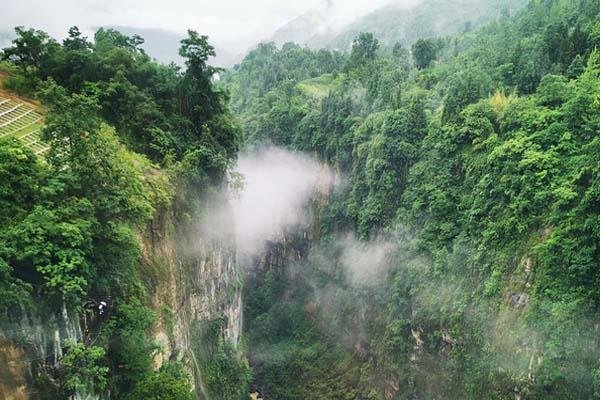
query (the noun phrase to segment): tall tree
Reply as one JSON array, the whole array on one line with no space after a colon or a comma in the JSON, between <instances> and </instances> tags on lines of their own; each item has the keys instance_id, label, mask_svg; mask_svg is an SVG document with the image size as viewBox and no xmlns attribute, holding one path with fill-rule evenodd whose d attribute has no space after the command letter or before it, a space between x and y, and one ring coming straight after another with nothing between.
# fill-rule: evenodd
<instances>
[{"instance_id":1,"label":"tall tree","mask_svg":"<svg viewBox=\"0 0 600 400\"><path fill-rule=\"evenodd\" d=\"M412 49L413 56L415 60L416 65L419 69L423 69L429 67L437 57L437 47L433 39L419 39L413 44Z\"/></svg>"},{"instance_id":2,"label":"tall tree","mask_svg":"<svg viewBox=\"0 0 600 400\"><path fill-rule=\"evenodd\" d=\"M352 49L350 57L350 67L357 67L363 65L376 57L377 50L379 49L379 42L371 32L362 32L353 40Z\"/></svg>"},{"instance_id":3,"label":"tall tree","mask_svg":"<svg viewBox=\"0 0 600 400\"><path fill-rule=\"evenodd\" d=\"M2 59L9 61L22 68L23 72L26 76L33 77L38 71L42 65L51 55L55 51L59 48L58 42L48 36L48 34L42 31L33 29L26 29L22 26L14 28L17 36L13 41L13 46L3 49Z\"/></svg>"},{"instance_id":4,"label":"tall tree","mask_svg":"<svg viewBox=\"0 0 600 400\"><path fill-rule=\"evenodd\" d=\"M207 64L209 57L216 55L214 48L208 42L208 36L204 35L199 35L196 31L188 30L188 37L182 40L179 55L185 59L185 64L187 68L184 75L183 83L186 95L181 99L183 112L190 117L193 124L193 128L198 132L211 115L215 114L222 111L221 96L213 89L212 80L215 73L220 70Z\"/></svg>"}]
</instances>

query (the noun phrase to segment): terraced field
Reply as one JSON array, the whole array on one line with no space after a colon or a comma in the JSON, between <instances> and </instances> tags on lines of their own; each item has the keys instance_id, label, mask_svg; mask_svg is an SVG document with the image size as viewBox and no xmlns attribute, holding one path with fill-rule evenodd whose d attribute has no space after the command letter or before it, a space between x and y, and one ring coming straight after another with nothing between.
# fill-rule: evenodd
<instances>
[{"instance_id":1,"label":"terraced field","mask_svg":"<svg viewBox=\"0 0 600 400\"><path fill-rule=\"evenodd\" d=\"M40 130L43 125L43 117L29 104L8 98L0 97L0 138L9 137L16 137L33 150L38 155L42 154L48 150L48 145L40 140Z\"/></svg>"}]
</instances>

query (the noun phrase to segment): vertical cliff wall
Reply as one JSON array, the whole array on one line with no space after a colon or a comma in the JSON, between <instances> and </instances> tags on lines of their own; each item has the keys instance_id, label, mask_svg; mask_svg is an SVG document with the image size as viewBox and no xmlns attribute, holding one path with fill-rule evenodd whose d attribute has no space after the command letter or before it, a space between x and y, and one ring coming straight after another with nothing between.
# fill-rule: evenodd
<instances>
[{"instance_id":1,"label":"vertical cliff wall","mask_svg":"<svg viewBox=\"0 0 600 400\"><path fill-rule=\"evenodd\" d=\"M157 369L167 359L183 360L195 376L196 389L200 398L210 398L204 384L202 369L203 358L198 350L198 346L211 346L215 343L198 343L202 338L199 331L203 331L218 321L219 337L236 348L239 343L242 325L242 278L237 259L234 236L227 231L231 226L231 222L224 219L212 220L210 226L176 226L172 212L167 210L158 214L141 238L143 249L143 266L158 278L156 282L147 283L154 289L152 297L152 307L161 317L153 332L155 339L161 346L161 351L156 353L154 359Z\"/></svg>"}]
</instances>

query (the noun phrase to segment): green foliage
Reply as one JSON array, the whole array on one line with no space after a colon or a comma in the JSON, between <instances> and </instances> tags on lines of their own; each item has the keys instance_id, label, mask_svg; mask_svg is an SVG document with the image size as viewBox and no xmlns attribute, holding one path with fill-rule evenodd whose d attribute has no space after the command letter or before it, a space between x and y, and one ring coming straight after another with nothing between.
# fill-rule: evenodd
<instances>
[{"instance_id":1,"label":"green foliage","mask_svg":"<svg viewBox=\"0 0 600 400\"><path fill-rule=\"evenodd\" d=\"M3 49L2 55L2 59L8 61L21 68L23 75L26 80L23 84L17 84L16 86L30 92L34 90L37 82L38 74L44 69L48 67L49 60L58 49L59 45L43 31L31 29L26 29L22 26L14 28L17 37L13 42L13 46Z\"/></svg>"},{"instance_id":2,"label":"green foliage","mask_svg":"<svg viewBox=\"0 0 600 400\"><path fill-rule=\"evenodd\" d=\"M181 400L192 400L195 398L192 391L191 382L190 378L181 365L174 363L169 363L164 366L158 371L152 373L146 378L138 383L130 394L125 397L126 400L170 400L174 399Z\"/></svg>"},{"instance_id":3,"label":"green foliage","mask_svg":"<svg viewBox=\"0 0 600 400\"><path fill-rule=\"evenodd\" d=\"M249 141L265 139L319 156L348 178L345 186L313 209L318 223L310 256L293 265L268 268L250 276L244 287L246 330L255 385L267 399L319 397L326 398L426 398L505 399L516 395L533 399L598 397L598 341L595 334L600 303L599 281L598 162L600 55L595 49L600 9L595 2L533 1L513 18L506 16L484 28L447 38L421 39L412 48L415 65L408 63L400 45L389 51L362 52L375 37L360 37L345 66L337 67L338 83L324 96L306 96L305 77L290 75L269 82L269 90L251 92L236 107ZM345 277L340 254L327 246L327 240L351 230L363 239L386 236L395 250L383 279L371 285L358 285ZM234 89L252 84L246 79L263 70L249 57L227 79ZM275 51L261 54L263 65L274 62L278 56ZM292 249L289 234L285 246L298 255L302 250ZM325 256L313 256L326 247ZM287 88L302 88L301 94Z\"/></svg>"},{"instance_id":4,"label":"green foliage","mask_svg":"<svg viewBox=\"0 0 600 400\"><path fill-rule=\"evenodd\" d=\"M355 68L361 66L374 59L379 48L379 43L372 33L361 32L353 42L349 60L350 68Z\"/></svg>"},{"instance_id":5,"label":"green foliage","mask_svg":"<svg viewBox=\"0 0 600 400\"><path fill-rule=\"evenodd\" d=\"M0 256L0 295L4 301L0 305L0 322L5 322L18 317L22 308L31 309L31 299L30 294L32 289L31 285L20 279L14 277L14 269L4 260L4 256Z\"/></svg>"},{"instance_id":6,"label":"green foliage","mask_svg":"<svg viewBox=\"0 0 600 400\"><path fill-rule=\"evenodd\" d=\"M0 222L4 225L11 220L26 213L31 205L34 201L37 190L37 175L40 173L34 153L14 139L5 139L0 141Z\"/></svg>"},{"instance_id":7,"label":"green foliage","mask_svg":"<svg viewBox=\"0 0 600 400\"><path fill-rule=\"evenodd\" d=\"M244 323L250 347L249 351L253 369L253 384L265 398L303 399L318 393L321 399L351 399L357 396L358 372L352 365L351 355L336 340L337 325L329 327L330 336L321 334L314 325L319 316L307 312L314 304L314 293L308 281L319 272L307 265L302 274L295 275L289 280L283 275L284 271L274 268L259 272L249 278L244 287Z\"/></svg>"},{"instance_id":8,"label":"green foliage","mask_svg":"<svg viewBox=\"0 0 600 400\"><path fill-rule=\"evenodd\" d=\"M72 27L62 45L53 40L44 32L17 28L17 37L11 46L4 50L3 57L22 67L22 73L10 77L7 84L18 91L25 85L28 93L35 89L38 83L51 78L68 94L94 93L94 103L87 106L94 108L92 115L97 115L116 128L117 133L129 147L150 157L153 161L164 162L173 158L180 160L189 149L202 144L216 147L228 157L233 157L237 153L238 139L235 129L231 129L231 124L223 124L217 133L213 120L226 113L227 96L215 88L212 82L213 75L219 71L207 64L208 58L215 51L208 43L208 38L190 30L188 38L183 40L180 52L187 65L183 73L174 65L163 65L153 62L140 47L144 40L138 36L128 37L113 29L98 29L92 42L83 36L77 27ZM64 96L46 86L43 95L45 101L63 104Z\"/></svg>"},{"instance_id":9,"label":"green foliage","mask_svg":"<svg viewBox=\"0 0 600 400\"><path fill-rule=\"evenodd\" d=\"M248 395L251 372L247 361L239 351L229 342L223 338L223 326L225 322L222 318L209 321L203 325L194 326L194 350L198 357L200 378L210 396L217 396L225 400L241 400Z\"/></svg>"},{"instance_id":10,"label":"green foliage","mask_svg":"<svg viewBox=\"0 0 600 400\"><path fill-rule=\"evenodd\" d=\"M438 48L437 50L436 42L432 39L418 39L412 46L412 53L416 65L419 69L423 69L429 67L436 60Z\"/></svg>"},{"instance_id":11,"label":"green foliage","mask_svg":"<svg viewBox=\"0 0 600 400\"><path fill-rule=\"evenodd\" d=\"M155 320L155 314L137 299L133 299L130 303L120 303L116 305L115 311L107 325L104 334L109 345L107 354L112 366L113 375L111 377L111 392L122 395L134 390L137 383L147 379L152 372L152 352L156 349L147 333Z\"/></svg>"},{"instance_id":12,"label":"green foliage","mask_svg":"<svg viewBox=\"0 0 600 400\"><path fill-rule=\"evenodd\" d=\"M94 222L91 204L86 200L74 200L59 205L55 203L53 210L37 205L28 216L18 224L10 228L6 233L6 242L9 249L6 256L18 270L19 275L31 281L37 281L36 276L40 276L47 295L64 300L71 304L76 304L86 293L92 274L92 270L88 258L92 245L92 230Z\"/></svg>"},{"instance_id":13,"label":"green foliage","mask_svg":"<svg viewBox=\"0 0 600 400\"><path fill-rule=\"evenodd\" d=\"M94 346L65 342L64 356L57 369L49 369L40 375L39 386L50 397L75 393L123 398L194 399L190 379L180 366L168 365L159 371L153 371L152 356L156 349L149 334L156 317L148 307L150 292L156 282L147 277L142 264L139 237L158 210L175 207L176 223L187 224L201 217L203 199L223 184L227 171L236 156L242 138L238 124L227 111L227 95L213 85L213 75L219 71L208 64L208 57L215 54L206 37L191 31L179 50L186 61L186 68L155 63L141 48L144 40L138 36L128 37L115 30L100 28L89 41L77 27L72 27L61 45L39 30L17 28L14 43L2 52L2 70L11 74L5 83L12 89L38 98L46 111L42 136L51 148L43 157L37 157L15 140L0 140L0 303L0 324L24 321L24 314L36 321L50 319L66 308L70 316L85 315L84 342ZM249 370L236 353L222 345L216 358L217 376L224 376L234 367L241 376ZM108 301L106 312L101 315L81 306ZM8 335L18 343L23 339L8 331Z\"/></svg>"},{"instance_id":14,"label":"green foliage","mask_svg":"<svg viewBox=\"0 0 600 400\"><path fill-rule=\"evenodd\" d=\"M189 398L189 378L175 365L152 371L153 346L149 333L155 317L146 305L147 292L136 268L141 252L135 231L173 199L178 222L191 223L202 214L202 200L221 184L244 137L247 143L266 141L317 155L347 177L346 184L315 209L316 230L311 237L324 243L323 255L313 253L300 264L257 271L244 285L244 323L253 375L242 354L224 340L224 319L193 327L199 374L212 398L237 399L247 395L250 382L268 399L507 398L517 396L534 399L598 397L599 346L596 332L600 302L600 250L599 115L600 69L598 3L593 1L532 1L512 19L507 15L479 30L466 29L462 8L442 0L437 11L409 16L419 28L412 50L414 66L400 45L379 50L379 41L391 45L388 36L360 34L349 54L292 45L261 44L230 72L219 71L206 63L214 51L206 37L190 30L179 51L186 62L185 70L153 63L140 47L144 40L101 28L89 42L75 26L61 45L37 30L17 29L18 38L2 55L12 63L11 87L28 92L41 83L39 96L49 108L44 136L52 148L44 163L14 141L0 141L0 287L2 319L16 318L13 310L42 299L40 307L56 310L64 302L73 309L89 296L115 296L96 342L100 348L71 345L63 361L69 390L90 390L88 380L119 398ZM373 284L351 282L344 269L341 249L325 240L348 230L365 239L385 235L394 247L385 276ZM448 38L433 38L426 15L438 15L442 31L451 15L465 32ZM287 250L304 256L307 244L301 239L286 242ZM221 85L228 89L240 124L226 111L228 96ZM224 73L219 87L212 84L214 73ZM145 157L169 169L164 174ZM505 2L492 3L498 9L510 6Z\"/></svg>"},{"instance_id":15,"label":"green foliage","mask_svg":"<svg viewBox=\"0 0 600 400\"><path fill-rule=\"evenodd\" d=\"M335 77L331 74L325 74L318 77L302 81L297 84L298 89L309 97L312 97L317 99L321 99L327 96L331 91L337 87L338 83Z\"/></svg>"},{"instance_id":16,"label":"green foliage","mask_svg":"<svg viewBox=\"0 0 600 400\"><path fill-rule=\"evenodd\" d=\"M76 393L83 394L102 392L107 386L107 379L108 367L102 365L105 355L105 351L103 348L94 346L88 347L81 343L77 343L72 341L65 341L65 353L60 360L60 366L64 381L63 386L67 392L72 394Z\"/></svg>"}]
</instances>

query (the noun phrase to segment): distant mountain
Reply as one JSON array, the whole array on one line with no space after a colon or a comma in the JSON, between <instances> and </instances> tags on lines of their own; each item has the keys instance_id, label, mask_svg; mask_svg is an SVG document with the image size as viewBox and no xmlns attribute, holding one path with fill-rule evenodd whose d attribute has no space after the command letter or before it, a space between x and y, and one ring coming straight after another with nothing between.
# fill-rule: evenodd
<instances>
[{"instance_id":1,"label":"distant mountain","mask_svg":"<svg viewBox=\"0 0 600 400\"><path fill-rule=\"evenodd\" d=\"M174 62L179 65L183 65L183 60L178 53L180 42L184 37L184 35L172 31L150 28L138 28L126 26L109 26L105 28L111 28L129 36L136 34L142 37L145 41L142 47L150 56L163 63L167 63ZM231 67L242 59L244 55L236 55L226 51L212 43L209 38L209 41L215 48L217 55L210 61L212 65L223 67Z\"/></svg>"},{"instance_id":2,"label":"distant mountain","mask_svg":"<svg viewBox=\"0 0 600 400\"><path fill-rule=\"evenodd\" d=\"M327 15L327 10L315 9L316 10L311 10L297 17L277 30L269 40L280 46L287 42L292 42L300 44L306 44L307 41L314 36L320 34L326 34L323 30L327 31L333 29L328 26Z\"/></svg>"},{"instance_id":3,"label":"distant mountain","mask_svg":"<svg viewBox=\"0 0 600 400\"><path fill-rule=\"evenodd\" d=\"M316 48L324 47L328 42L332 40L353 22L368 14L372 10L394 1L398 8L407 10L424 0L372 0L370 4L364 4L362 8L356 7L351 8L341 0L326 0L321 3L321 6L311 10L295 18L277 30L267 42L271 41L281 45L287 42L292 42Z\"/></svg>"},{"instance_id":4,"label":"distant mountain","mask_svg":"<svg viewBox=\"0 0 600 400\"><path fill-rule=\"evenodd\" d=\"M419 38L452 34L467 30L476 28L491 20L506 14L511 14L526 4L528 0L427 0L409 10L394 4L387 5L353 22L334 38L324 43L327 47L343 49L349 49L353 40L360 32L372 32L384 45L391 45L398 41L404 45L409 45Z\"/></svg>"},{"instance_id":5,"label":"distant mountain","mask_svg":"<svg viewBox=\"0 0 600 400\"><path fill-rule=\"evenodd\" d=\"M385 5L369 13L350 18L344 14L343 5L328 1L322 7L304 13L277 30L269 40L279 45L291 41L314 48L324 47L345 50L350 49L353 39L361 32L372 32L385 45L392 45L398 41L405 45L410 45L418 38L452 34L462 31L476 28L493 19L505 14L511 14L526 4L528 0L391 0Z\"/></svg>"}]
</instances>

